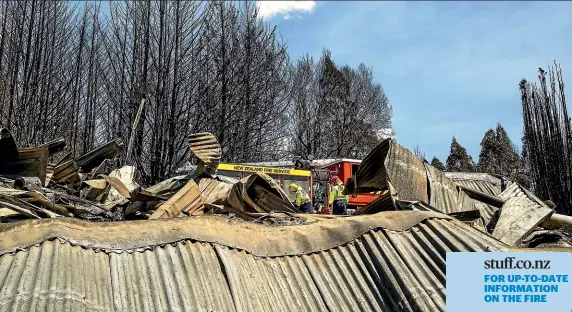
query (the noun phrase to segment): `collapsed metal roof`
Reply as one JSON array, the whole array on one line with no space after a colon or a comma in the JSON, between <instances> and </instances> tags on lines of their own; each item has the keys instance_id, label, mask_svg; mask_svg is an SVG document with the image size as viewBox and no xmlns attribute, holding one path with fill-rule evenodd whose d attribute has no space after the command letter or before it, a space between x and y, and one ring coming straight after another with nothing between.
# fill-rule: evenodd
<instances>
[{"instance_id":1,"label":"collapsed metal roof","mask_svg":"<svg viewBox=\"0 0 572 312\"><path fill-rule=\"evenodd\" d=\"M424 162L392 140L385 140L364 159L346 191L351 192L384 190L384 195L361 210L359 216L299 215L285 193L270 176L258 172L238 181L214 176L220 157L220 146L212 134L203 133L190 136L190 147L200 161L193 174L172 178L145 189L132 183L133 169L129 167L108 171L100 160L117 153L122 144L113 142L82 157L55 166L51 179L60 180L63 174L69 191L81 192L85 199L15 180L9 184L23 189L1 188L0 200L5 207L0 212L14 214L21 218L50 218L14 222L0 226L0 308L12 311L47 310L118 311L420 311L445 311L445 260L447 251L504 251L517 246L537 227L550 221L559 226L572 224L571 217L553 214L553 210L521 186L488 174L444 173ZM63 216L84 217L84 210L102 220L124 219L139 211L146 220L115 222L88 222ZM525 244L538 245L534 237ZM42 147L44 154L51 149L48 144ZM79 174L86 165L93 170ZM55 195L39 197L46 190ZM59 205L49 202L47 198L54 198Z\"/></svg>"},{"instance_id":2,"label":"collapsed metal roof","mask_svg":"<svg viewBox=\"0 0 572 312\"><path fill-rule=\"evenodd\" d=\"M508 246L448 216L434 212L394 211L347 218L308 217L307 225L279 227L261 225L209 216L150 221L110 222L92 223L69 219L32 220L5 226L0 231L0 301L6 310L15 311L44 310L105 311L366 311L445 311L445 252L450 251L506 251Z\"/></svg>"}]
</instances>

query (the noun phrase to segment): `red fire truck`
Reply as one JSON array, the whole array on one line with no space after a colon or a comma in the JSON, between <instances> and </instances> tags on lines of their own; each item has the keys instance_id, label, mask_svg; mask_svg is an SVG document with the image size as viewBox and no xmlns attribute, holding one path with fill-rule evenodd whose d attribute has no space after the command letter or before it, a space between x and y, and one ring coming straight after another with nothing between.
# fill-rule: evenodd
<instances>
[{"instance_id":1,"label":"red fire truck","mask_svg":"<svg viewBox=\"0 0 572 312\"><path fill-rule=\"evenodd\" d=\"M349 179L354 176L362 160L348 159L336 159L319 166L320 167L328 170L330 174L330 184L334 183L332 180L335 175L346 185ZM354 194L349 196L348 208L359 210L362 207L368 204L380 196L381 192ZM324 213L328 213L332 210L327 200L326 203L326 208L324 209ZM330 188L328 188L328 199L329 197L329 192ZM325 162L322 160L318 160L318 162Z\"/></svg>"}]
</instances>

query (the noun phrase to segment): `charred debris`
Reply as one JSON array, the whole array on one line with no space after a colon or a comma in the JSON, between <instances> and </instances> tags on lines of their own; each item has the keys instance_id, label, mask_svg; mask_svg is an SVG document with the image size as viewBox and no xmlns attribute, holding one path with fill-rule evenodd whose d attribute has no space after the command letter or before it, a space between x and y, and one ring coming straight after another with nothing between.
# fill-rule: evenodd
<instances>
[{"instance_id":1,"label":"charred debris","mask_svg":"<svg viewBox=\"0 0 572 312\"><path fill-rule=\"evenodd\" d=\"M85 154L75 158L69 154L52 163L55 154L61 153L67 143L61 138L36 147L18 147L8 129L0 129L0 223L9 223L30 219L55 218L75 218L90 221L113 221L167 219L205 215L216 215L270 225L298 225L306 223L308 217L301 214L289 200L287 195L274 179L264 173L256 173L239 180L216 175L216 170L221 158L221 148L215 136L209 133L199 133L188 136L189 148L199 161L191 174L176 176L151 186L140 186L134 180L136 173L133 166L119 164L119 156L123 153L124 143L119 139L111 141ZM423 161L391 139L387 139L370 152L364 159L353 179L346 186L345 193L379 190L387 191L380 198L358 211L358 215L374 214L385 211L406 210L429 211L446 214L512 247L572 247L571 235L572 217L555 214L553 205L540 200L525 188L500 176L486 174L442 172Z\"/></svg>"},{"instance_id":2,"label":"charred debris","mask_svg":"<svg viewBox=\"0 0 572 312\"><path fill-rule=\"evenodd\" d=\"M189 138L189 148L199 160L196 169L193 174L177 176L148 187L142 187L133 180L136 173L133 166L119 164L118 159L124 148L123 142L118 138L74 159L69 153L56 163L50 163L51 156L63 150L65 143L64 139L55 140L34 148L18 148L8 129L0 129L0 222L4 223L30 219L69 217L93 221L116 221L150 219L162 219L209 214L215 214L268 224L294 224L303 222L295 214L299 212L274 180L265 174L254 174L240 181L215 176L215 172L221 157L221 148L216 138L210 133L193 134Z\"/></svg>"}]
</instances>

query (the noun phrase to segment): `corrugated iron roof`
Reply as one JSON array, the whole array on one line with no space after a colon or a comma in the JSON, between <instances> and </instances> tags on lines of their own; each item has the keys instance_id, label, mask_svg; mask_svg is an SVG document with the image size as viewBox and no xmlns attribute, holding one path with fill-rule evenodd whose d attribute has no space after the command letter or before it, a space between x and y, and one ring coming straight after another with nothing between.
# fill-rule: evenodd
<instances>
[{"instance_id":1,"label":"corrugated iron roof","mask_svg":"<svg viewBox=\"0 0 572 312\"><path fill-rule=\"evenodd\" d=\"M1 229L0 244L0 302L10 310L30 310L38 307L45 310L134 311L377 311L445 311L445 252L450 251L507 251L506 245L454 219L441 214L414 211L394 212L365 216L328 218L309 218L309 225L275 227L225 220L219 217L199 217L167 220L145 221L148 227L141 227L141 222L91 223L68 220L37 221L17 223ZM261 256L258 249L274 249L274 254L285 254L297 250L296 254L285 256ZM146 248L134 243L128 240L145 241ZM245 231L250 231L249 237L244 237Z\"/></svg>"},{"instance_id":2,"label":"corrugated iron roof","mask_svg":"<svg viewBox=\"0 0 572 312\"><path fill-rule=\"evenodd\" d=\"M439 170L422 161L411 152L390 139L382 142L367 155L356 173L355 186L360 187L368 187L380 190L389 188L392 197L401 200L418 201L425 202L445 213L479 210L484 219L473 224L479 229L485 230L485 226L491 221L491 215L487 208L468 197L465 192L459 189L456 184ZM372 211L376 211L379 207L375 207ZM385 204L385 208L392 207ZM376 202L372 205L380 204Z\"/></svg>"},{"instance_id":3,"label":"corrugated iron roof","mask_svg":"<svg viewBox=\"0 0 572 312\"><path fill-rule=\"evenodd\" d=\"M0 310L7 311L114 311L112 284L110 273L109 255L104 253L72 245L67 242L57 240L53 241L45 241L41 244L32 246L24 251L3 255L0 259Z\"/></svg>"},{"instance_id":4,"label":"corrugated iron roof","mask_svg":"<svg viewBox=\"0 0 572 312\"><path fill-rule=\"evenodd\" d=\"M518 246L524 238L526 238L537 226L548 218L553 213L553 209L551 209L544 203L531 193L516 183L513 183L498 196L506 202L502 206L499 219L492 234L496 238L512 246Z\"/></svg>"},{"instance_id":5,"label":"corrugated iron roof","mask_svg":"<svg viewBox=\"0 0 572 312\"><path fill-rule=\"evenodd\" d=\"M454 172L445 172L446 176L451 179L458 185L464 186L490 195L497 196L503 191L502 186L503 185L502 180L495 176L489 174L483 173L476 173Z\"/></svg>"},{"instance_id":6,"label":"corrugated iron roof","mask_svg":"<svg viewBox=\"0 0 572 312\"><path fill-rule=\"evenodd\" d=\"M496 196L500 195L503 190L503 180L497 176L485 173L448 172L444 174L453 181L456 185L478 191L488 195ZM471 199L471 200L478 208L481 212L482 217L484 218L487 225L493 220L498 208L480 201Z\"/></svg>"}]
</instances>

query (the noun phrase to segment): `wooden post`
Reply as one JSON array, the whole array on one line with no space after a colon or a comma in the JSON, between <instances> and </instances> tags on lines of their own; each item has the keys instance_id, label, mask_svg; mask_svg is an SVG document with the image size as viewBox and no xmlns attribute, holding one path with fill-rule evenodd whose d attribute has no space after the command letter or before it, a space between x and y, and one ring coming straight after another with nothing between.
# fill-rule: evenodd
<instances>
[{"instance_id":1,"label":"wooden post","mask_svg":"<svg viewBox=\"0 0 572 312\"><path fill-rule=\"evenodd\" d=\"M131 155L133 148L134 141L136 133L136 132L142 112L146 99L143 97L141 100L141 102L136 115L134 122L133 122L131 135L129 140L127 152L124 164L129 165L131 161Z\"/></svg>"}]
</instances>

